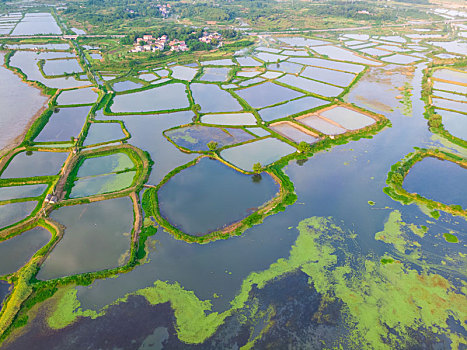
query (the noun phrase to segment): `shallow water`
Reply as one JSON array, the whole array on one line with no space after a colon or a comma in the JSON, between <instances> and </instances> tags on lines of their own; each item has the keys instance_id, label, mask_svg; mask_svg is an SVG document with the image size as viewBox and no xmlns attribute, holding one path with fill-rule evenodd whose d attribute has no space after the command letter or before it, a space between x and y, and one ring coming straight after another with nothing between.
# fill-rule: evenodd
<instances>
[{"instance_id":1,"label":"shallow water","mask_svg":"<svg viewBox=\"0 0 467 350\"><path fill-rule=\"evenodd\" d=\"M24 219L31 214L31 213L37 205L39 203L36 201L30 201L26 202L20 202L0 205L0 229L11 225Z\"/></svg>"},{"instance_id":2,"label":"shallow water","mask_svg":"<svg viewBox=\"0 0 467 350\"><path fill-rule=\"evenodd\" d=\"M228 92L221 89L218 85L195 83L190 85L190 87L195 103L201 105L201 112L204 113L229 112L240 111L243 109L238 101Z\"/></svg>"},{"instance_id":3,"label":"shallow water","mask_svg":"<svg viewBox=\"0 0 467 350\"><path fill-rule=\"evenodd\" d=\"M86 104L90 104L96 102L98 94L90 88L81 88L83 89L70 90L61 92L56 101L58 105L65 105Z\"/></svg>"},{"instance_id":4,"label":"shallow water","mask_svg":"<svg viewBox=\"0 0 467 350\"><path fill-rule=\"evenodd\" d=\"M211 114L205 115L201 117L201 121L208 124L227 125L253 125L257 123L255 116L251 113L229 113L227 114Z\"/></svg>"},{"instance_id":5,"label":"shallow water","mask_svg":"<svg viewBox=\"0 0 467 350\"><path fill-rule=\"evenodd\" d=\"M270 164L278 160L288 154L293 153L297 150L288 144L277 139L273 138L268 138L226 149L220 153L221 157L238 167L244 170L251 171L254 164L259 162L263 166Z\"/></svg>"},{"instance_id":6,"label":"shallow water","mask_svg":"<svg viewBox=\"0 0 467 350\"><path fill-rule=\"evenodd\" d=\"M378 66L382 64L379 62L364 58L359 56L353 52L340 47L332 46L326 45L328 46L316 46L312 48L316 52L321 55L325 55L332 59L357 63L368 65Z\"/></svg>"},{"instance_id":7,"label":"shallow water","mask_svg":"<svg viewBox=\"0 0 467 350\"><path fill-rule=\"evenodd\" d=\"M255 209L273 198L280 188L268 174L262 174L260 181L255 182L253 176L241 174L218 161L203 157L197 164L182 171L169 180L158 192L161 214L169 220L174 226L191 235L199 236L226 226L243 218L252 213Z\"/></svg>"},{"instance_id":8,"label":"shallow water","mask_svg":"<svg viewBox=\"0 0 467 350\"><path fill-rule=\"evenodd\" d=\"M121 125L118 123L92 123L89 128L86 138L83 144L85 146L87 146L117 140L125 138L126 136L123 131Z\"/></svg>"},{"instance_id":9,"label":"shallow water","mask_svg":"<svg viewBox=\"0 0 467 350\"><path fill-rule=\"evenodd\" d=\"M4 275L16 272L20 268L29 261L32 256L41 248L49 242L52 236L49 231L41 227L37 227L20 234L8 240L0 242L0 275Z\"/></svg>"},{"instance_id":10,"label":"shallow water","mask_svg":"<svg viewBox=\"0 0 467 350\"><path fill-rule=\"evenodd\" d=\"M37 197L43 194L43 193L47 188L49 184L34 184L32 185L11 186L9 187L0 187L0 201L11 200L11 199L20 198Z\"/></svg>"},{"instance_id":11,"label":"shallow water","mask_svg":"<svg viewBox=\"0 0 467 350\"><path fill-rule=\"evenodd\" d=\"M120 113L156 111L161 111L186 108L190 106L186 92L186 85L179 83L175 83L133 93L115 96L111 108L112 112Z\"/></svg>"},{"instance_id":12,"label":"shallow water","mask_svg":"<svg viewBox=\"0 0 467 350\"><path fill-rule=\"evenodd\" d=\"M23 151L15 155L6 168L1 174L0 178L23 178L39 176L57 175L66 159L68 157L68 153L60 152L42 152L34 151L30 155Z\"/></svg>"},{"instance_id":13,"label":"shallow water","mask_svg":"<svg viewBox=\"0 0 467 350\"><path fill-rule=\"evenodd\" d=\"M254 139L253 136L241 129L212 127L200 125L194 125L168 131L164 134L181 147L194 151L208 151L209 147L206 145L210 142L217 142L217 148L221 148L225 146L245 142Z\"/></svg>"},{"instance_id":14,"label":"shallow water","mask_svg":"<svg viewBox=\"0 0 467 350\"><path fill-rule=\"evenodd\" d=\"M67 59L63 60L48 60L44 63L43 70L46 76L51 76L60 75L83 72L82 68L76 59Z\"/></svg>"},{"instance_id":15,"label":"shallow water","mask_svg":"<svg viewBox=\"0 0 467 350\"><path fill-rule=\"evenodd\" d=\"M467 188L465 185L467 182L467 169L464 168L452 162L430 157L428 157L416 163L410 170L404 180L403 186L408 192L417 193L424 197L447 204L455 204L460 205L464 208L467 208Z\"/></svg>"},{"instance_id":16,"label":"shallow water","mask_svg":"<svg viewBox=\"0 0 467 350\"><path fill-rule=\"evenodd\" d=\"M0 104L2 107L2 112L0 115L0 131L0 150L9 145L12 141L23 133L34 116L46 103L48 97L41 95L40 90L22 82L21 78L16 75L11 71L3 67L5 53L0 52L0 80L3 84L0 84Z\"/></svg>"},{"instance_id":17,"label":"shallow water","mask_svg":"<svg viewBox=\"0 0 467 350\"><path fill-rule=\"evenodd\" d=\"M49 87L54 88L66 89L90 85L90 81L78 81L72 76L68 77L54 78L48 79L43 77L37 65L37 61L41 59L64 58L75 57L75 55L71 53L57 52L45 52L39 53L28 51L18 51L10 58L10 66L19 68L26 75L28 80L34 81L38 81Z\"/></svg>"},{"instance_id":18,"label":"shallow water","mask_svg":"<svg viewBox=\"0 0 467 350\"><path fill-rule=\"evenodd\" d=\"M136 89L140 88L144 85L143 84L131 81L132 80L125 80L127 81L123 81L117 82L112 85L112 89L117 92L121 92Z\"/></svg>"},{"instance_id":19,"label":"shallow water","mask_svg":"<svg viewBox=\"0 0 467 350\"><path fill-rule=\"evenodd\" d=\"M79 179L75 181L68 198L80 198L95 195L115 192L122 190L131 186L137 171L128 171L126 172L117 174L115 173L108 174L84 178Z\"/></svg>"},{"instance_id":20,"label":"shallow water","mask_svg":"<svg viewBox=\"0 0 467 350\"><path fill-rule=\"evenodd\" d=\"M322 68L314 67L306 67L304 71L300 74L303 76L312 79L321 81L327 83L344 87L349 85L355 79L356 75L349 73L331 70Z\"/></svg>"},{"instance_id":21,"label":"shallow water","mask_svg":"<svg viewBox=\"0 0 467 350\"><path fill-rule=\"evenodd\" d=\"M71 137L77 138L79 136L88 116L91 106L85 106L81 107L58 108L58 111L52 114L48 122L39 134L34 140L37 142L47 142L70 141Z\"/></svg>"},{"instance_id":22,"label":"shallow water","mask_svg":"<svg viewBox=\"0 0 467 350\"><path fill-rule=\"evenodd\" d=\"M26 13L23 19L17 25L11 35L28 35L51 34L63 34L60 28L53 17L50 13Z\"/></svg>"},{"instance_id":23,"label":"shallow water","mask_svg":"<svg viewBox=\"0 0 467 350\"><path fill-rule=\"evenodd\" d=\"M292 141L298 144L301 142L305 142L311 144L316 143L319 139L309 134L304 132L297 127L293 123L289 122L284 122L286 123L281 123L276 125L270 126L271 129Z\"/></svg>"},{"instance_id":24,"label":"shallow water","mask_svg":"<svg viewBox=\"0 0 467 350\"><path fill-rule=\"evenodd\" d=\"M343 89L338 87L332 86L327 84L304 78L289 74L277 79L277 81L287 85L301 89L321 96L328 97L333 97L337 96L343 92Z\"/></svg>"},{"instance_id":25,"label":"shallow water","mask_svg":"<svg viewBox=\"0 0 467 350\"><path fill-rule=\"evenodd\" d=\"M228 75L230 71L230 68L206 68L204 69L204 73L200 78L200 80L212 82L222 82L227 80Z\"/></svg>"},{"instance_id":26,"label":"shallow water","mask_svg":"<svg viewBox=\"0 0 467 350\"><path fill-rule=\"evenodd\" d=\"M445 129L454 136L462 139L467 140L467 115L450 111L440 110L436 110L436 113L442 116L442 122Z\"/></svg>"},{"instance_id":27,"label":"shallow water","mask_svg":"<svg viewBox=\"0 0 467 350\"><path fill-rule=\"evenodd\" d=\"M303 94L294 90L286 88L270 82L264 82L266 83L235 91L235 93L245 100L248 104L254 108L260 108L272 105L292 99L302 96Z\"/></svg>"},{"instance_id":28,"label":"shallow water","mask_svg":"<svg viewBox=\"0 0 467 350\"><path fill-rule=\"evenodd\" d=\"M53 219L66 226L64 236L53 251L47 258L39 271L37 278L43 280L61 277L72 274L95 271L120 266L124 264L128 257L126 253L130 247L130 233L132 229L133 215L132 202L128 197L114 199L87 204L59 208L50 215Z\"/></svg>"},{"instance_id":29,"label":"shallow water","mask_svg":"<svg viewBox=\"0 0 467 350\"><path fill-rule=\"evenodd\" d=\"M374 119L363 114L340 106L318 113L322 116L335 122L339 124L345 128L350 130L354 130L362 128L370 125L375 123Z\"/></svg>"},{"instance_id":30,"label":"shallow water","mask_svg":"<svg viewBox=\"0 0 467 350\"><path fill-rule=\"evenodd\" d=\"M326 121L315 115L314 115L303 118L297 119L297 121L314 129L317 130L322 133L328 135L334 135L341 134L346 132L346 129L340 127L336 125L330 123Z\"/></svg>"},{"instance_id":31,"label":"shallow water","mask_svg":"<svg viewBox=\"0 0 467 350\"><path fill-rule=\"evenodd\" d=\"M318 107L329 103L328 101L314 97L308 96L301 98L279 105L263 109L258 112L262 120L269 121L286 117Z\"/></svg>"}]
</instances>

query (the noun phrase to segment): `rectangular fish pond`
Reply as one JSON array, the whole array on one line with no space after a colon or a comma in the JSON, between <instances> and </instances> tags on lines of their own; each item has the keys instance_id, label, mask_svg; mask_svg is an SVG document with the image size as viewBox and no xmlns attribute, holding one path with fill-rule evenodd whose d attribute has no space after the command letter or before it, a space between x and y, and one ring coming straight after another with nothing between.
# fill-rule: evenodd
<instances>
[{"instance_id":1,"label":"rectangular fish pond","mask_svg":"<svg viewBox=\"0 0 467 350\"><path fill-rule=\"evenodd\" d=\"M303 141L307 143L312 144L318 141L319 139L316 135L309 131L305 128L289 121L285 121L269 125L271 129L281 135L298 144Z\"/></svg>"},{"instance_id":2,"label":"rectangular fish pond","mask_svg":"<svg viewBox=\"0 0 467 350\"><path fill-rule=\"evenodd\" d=\"M374 124L376 120L364 114L342 106L337 106L318 113L320 115L337 123L343 127L349 130L355 130Z\"/></svg>"},{"instance_id":3,"label":"rectangular fish pond","mask_svg":"<svg viewBox=\"0 0 467 350\"><path fill-rule=\"evenodd\" d=\"M267 138L223 150L220 154L222 158L226 160L241 169L248 171L252 171L254 164L259 162L263 166L268 165L289 154L296 152L296 148L286 143L275 138Z\"/></svg>"}]
</instances>

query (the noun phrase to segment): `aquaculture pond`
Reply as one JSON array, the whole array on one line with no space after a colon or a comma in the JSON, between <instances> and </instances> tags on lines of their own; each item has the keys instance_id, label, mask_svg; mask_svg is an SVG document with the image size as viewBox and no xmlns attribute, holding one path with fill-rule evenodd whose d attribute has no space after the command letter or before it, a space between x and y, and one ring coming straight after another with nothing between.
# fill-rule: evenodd
<instances>
[{"instance_id":1,"label":"aquaculture pond","mask_svg":"<svg viewBox=\"0 0 467 350\"><path fill-rule=\"evenodd\" d=\"M122 152L109 155L93 157L84 159L84 161L80 165L77 174L77 178L86 177L119 172L134 168L135 166L133 162L128 155Z\"/></svg>"},{"instance_id":2,"label":"aquaculture pond","mask_svg":"<svg viewBox=\"0 0 467 350\"><path fill-rule=\"evenodd\" d=\"M69 105L90 104L96 102L98 95L92 88L80 88L82 89L68 90L62 91L58 97L56 101L57 105Z\"/></svg>"},{"instance_id":3,"label":"aquaculture pond","mask_svg":"<svg viewBox=\"0 0 467 350\"><path fill-rule=\"evenodd\" d=\"M320 139L316 135L312 135L309 131L304 128L293 123L288 121L286 122L282 122L275 124L271 125L271 129L292 141L298 144L303 141L307 143L312 144L318 141Z\"/></svg>"},{"instance_id":4,"label":"aquaculture pond","mask_svg":"<svg viewBox=\"0 0 467 350\"><path fill-rule=\"evenodd\" d=\"M245 175L236 171L216 160L203 157L197 164L181 171L164 184L158 192L159 203L161 214L173 225L188 234L199 236L220 229L242 219L273 198L279 190L279 186L269 175L264 173L259 176Z\"/></svg>"},{"instance_id":5,"label":"aquaculture pond","mask_svg":"<svg viewBox=\"0 0 467 350\"><path fill-rule=\"evenodd\" d=\"M24 219L31 214L31 213L36 207L38 203L37 201L30 201L26 202L21 202L6 204L0 204L0 229L11 225L19 221Z\"/></svg>"},{"instance_id":6,"label":"aquaculture pond","mask_svg":"<svg viewBox=\"0 0 467 350\"><path fill-rule=\"evenodd\" d=\"M24 17L17 25L13 31L11 35L29 35L52 34L62 34L62 32L51 13L26 13Z\"/></svg>"},{"instance_id":7,"label":"aquaculture pond","mask_svg":"<svg viewBox=\"0 0 467 350\"><path fill-rule=\"evenodd\" d=\"M436 110L436 113L442 116L442 122L445 129L454 136L462 139L467 141L467 115L450 111L440 110Z\"/></svg>"},{"instance_id":8,"label":"aquaculture pond","mask_svg":"<svg viewBox=\"0 0 467 350\"><path fill-rule=\"evenodd\" d=\"M332 70L322 68L314 67L306 67L304 71L300 74L303 76L312 79L317 80L331 84L344 87L349 85L355 79L356 75L354 74Z\"/></svg>"},{"instance_id":9,"label":"aquaculture pond","mask_svg":"<svg viewBox=\"0 0 467 350\"><path fill-rule=\"evenodd\" d=\"M84 106L82 107L75 107L55 109L46 125L35 139L36 142L46 142L69 141L73 137L75 138L79 136L84 125L88 114L91 108L90 106Z\"/></svg>"},{"instance_id":10,"label":"aquaculture pond","mask_svg":"<svg viewBox=\"0 0 467 350\"><path fill-rule=\"evenodd\" d=\"M206 124L229 125L253 125L257 123L255 116L251 113L228 113L224 114L209 114L202 116L201 121Z\"/></svg>"},{"instance_id":11,"label":"aquaculture pond","mask_svg":"<svg viewBox=\"0 0 467 350\"><path fill-rule=\"evenodd\" d=\"M190 81L194 78L198 71L199 70L191 67L181 66L173 66L172 68L171 66L172 74L172 78L177 79Z\"/></svg>"},{"instance_id":12,"label":"aquaculture pond","mask_svg":"<svg viewBox=\"0 0 467 350\"><path fill-rule=\"evenodd\" d=\"M338 95L343 92L343 88L337 87L323 83L309 79L304 78L295 76L295 75L288 74L277 79L278 82L319 95L326 97L333 97Z\"/></svg>"},{"instance_id":13,"label":"aquaculture pond","mask_svg":"<svg viewBox=\"0 0 467 350\"><path fill-rule=\"evenodd\" d=\"M221 148L225 146L249 141L256 138L242 129L236 128L221 128L198 125L194 125L175 129L165 132L166 136L179 146L194 151L209 151L208 142L217 142L217 148Z\"/></svg>"},{"instance_id":14,"label":"aquaculture pond","mask_svg":"<svg viewBox=\"0 0 467 350\"><path fill-rule=\"evenodd\" d=\"M366 66L362 65L355 64L324 59L321 58L309 57L304 58L300 57L293 57L288 61L307 65L319 67L331 69L343 71L354 73L358 73L362 72Z\"/></svg>"},{"instance_id":15,"label":"aquaculture pond","mask_svg":"<svg viewBox=\"0 0 467 350\"><path fill-rule=\"evenodd\" d=\"M131 186L137 171L126 171L121 173L112 173L83 178L78 178L74 183L68 198L80 198L114 192L127 188Z\"/></svg>"},{"instance_id":16,"label":"aquaculture pond","mask_svg":"<svg viewBox=\"0 0 467 350\"><path fill-rule=\"evenodd\" d=\"M460 94L467 94L467 86L455 84L434 80L433 83L433 89L439 90L443 90Z\"/></svg>"},{"instance_id":17,"label":"aquaculture pond","mask_svg":"<svg viewBox=\"0 0 467 350\"><path fill-rule=\"evenodd\" d=\"M240 111L243 109L238 101L228 92L221 89L217 85L207 84L196 83L189 85L192 92L195 103L201 105L201 112L206 113L225 112L229 112Z\"/></svg>"},{"instance_id":18,"label":"aquaculture pond","mask_svg":"<svg viewBox=\"0 0 467 350\"><path fill-rule=\"evenodd\" d=\"M161 111L186 108L190 106L186 91L186 85L179 83L174 83L142 91L120 95L116 95L113 100L111 107L112 112L119 113L143 112L156 111Z\"/></svg>"},{"instance_id":19,"label":"aquaculture pond","mask_svg":"<svg viewBox=\"0 0 467 350\"><path fill-rule=\"evenodd\" d=\"M467 84L467 72L457 71L458 70L444 69L437 69L432 75L433 78L436 78L445 80L452 81L464 84Z\"/></svg>"},{"instance_id":20,"label":"aquaculture pond","mask_svg":"<svg viewBox=\"0 0 467 350\"><path fill-rule=\"evenodd\" d=\"M260 108L272 105L292 99L302 96L304 95L297 91L290 89L284 87L270 82L265 82L265 83L244 89L236 90L235 93L245 100L248 104L254 108Z\"/></svg>"},{"instance_id":21,"label":"aquaculture pond","mask_svg":"<svg viewBox=\"0 0 467 350\"><path fill-rule=\"evenodd\" d=\"M222 82L226 80L230 71L230 68L204 68L204 73L201 77L200 80L202 80L212 82Z\"/></svg>"},{"instance_id":22,"label":"aquaculture pond","mask_svg":"<svg viewBox=\"0 0 467 350\"><path fill-rule=\"evenodd\" d=\"M81 67L76 59L62 59L58 60L57 59L53 60L46 60L43 66L43 71L45 75L50 76L69 74L74 73L78 73L83 71Z\"/></svg>"},{"instance_id":23,"label":"aquaculture pond","mask_svg":"<svg viewBox=\"0 0 467 350\"><path fill-rule=\"evenodd\" d=\"M332 59L353 62L368 65L372 65L377 66L382 64L379 62L362 57L353 52L343 48L335 46L325 45L327 46L316 46L311 49L321 55L325 55Z\"/></svg>"},{"instance_id":24,"label":"aquaculture pond","mask_svg":"<svg viewBox=\"0 0 467 350\"><path fill-rule=\"evenodd\" d=\"M28 125L45 104L49 98L41 94L40 90L25 83L15 74L3 66L5 53L0 52L0 80L3 84L0 84L0 104L2 107L2 116L0 119L0 130L3 130L0 134L0 150L8 145L25 131Z\"/></svg>"},{"instance_id":25,"label":"aquaculture pond","mask_svg":"<svg viewBox=\"0 0 467 350\"><path fill-rule=\"evenodd\" d=\"M125 264L128 260L133 222L133 207L132 202L129 198L125 197L92 203L60 208L51 214L52 218L66 227L63 237L41 267L37 277L42 280L51 279L79 273L89 272L117 267Z\"/></svg>"},{"instance_id":26,"label":"aquaculture pond","mask_svg":"<svg viewBox=\"0 0 467 350\"><path fill-rule=\"evenodd\" d=\"M86 146L122 139L126 137L125 133L123 132L122 127L119 123L92 123L89 128L86 138L83 145Z\"/></svg>"},{"instance_id":27,"label":"aquaculture pond","mask_svg":"<svg viewBox=\"0 0 467 350\"><path fill-rule=\"evenodd\" d=\"M21 69L21 70L26 76L28 80L40 82L46 86L53 88L65 89L86 86L92 84L88 81L78 81L72 76L46 79L41 73L37 64L40 59L67 58L72 58L76 56L72 53L60 52L44 52L38 53L30 51L18 51L10 58L10 66Z\"/></svg>"},{"instance_id":28,"label":"aquaculture pond","mask_svg":"<svg viewBox=\"0 0 467 350\"><path fill-rule=\"evenodd\" d=\"M465 150L431 132L424 117L425 102L421 100L422 77L429 62L429 56L412 71L400 65L371 66L343 99L348 102L386 116L391 124L358 140L347 139L348 143L335 145L306 158L300 154L281 169L273 168L280 178L282 171L289 177L298 198L292 205L275 207L275 214L261 219L253 216L251 221L257 223L240 235L203 244L184 242L158 227L157 233L146 240L144 261L125 273L96 280L86 286L61 285L53 296L28 313L28 324L13 333L2 345L2 349L66 348L75 343L80 348L117 348L220 349L243 348L266 349L336 348L349 349L463 348L465 340L465 258L467 254L463 235L467 228L463 217L434 212L416 204L404 205L383 192L390 167L418 147L438 149L463 157ZM171 184L175 194L168 205L195 192L199 195L183 202L170 220L178 228L187 217L197 224L212 223L221 213L230 213L236 201L220 196L225 191L237 194L228 177L211 169L195 176L203 161L216 163L232 172L236 171L214 160L206 159L173 175L158 193ZM148 185L158 185L166 173L198 156L181 152L162 133L167 130L193 123L198 116L192 111L147 115L105 116L100 109L95 115L98 120L122 120L131 134L128 142L149 153L154 163ZM251 169L254 163L266 164L296 151L295 146L271 136L221 151L221 156L234 165ZM109 210L91 222L93 233L70 244L66 252L80 267L108 253L114 240L102 247L93 246L94 240L101 237L94 226L132 212L130 203L127 208ZM78 237L93 210L94 203L73 207L61 207L51 215L74 209L72 225L54 218L67 226L64 240L72 227ZM328 120L316 117L331 126L356 127L375 120L362 111L360 116L349 117L348 111L340 110ZM326 42L316 39L292 38L291 44L321 45ZM260 136L268 135L269 125L247 129ZM398 97L407 82L412 94L401 101ZM265 35L262 39L277 48L281 39ZM251 183L267 179L234 173ZM112 255L114 262L131 243L128 235L126 246ZM241 209L241 218L250 213L258 204ZM356 35L355 39L370 40L367 34L352 31ZM284 100L280 106L306 98L301 96ZM340 62L323 59L317 64L332 64ZM308 116L292 122L297 124L312 118ZM222 190L210 189L212 184L220 184ZM131 215L124 221L130 226L133 222ZM155 221L146 217L145 226ZM294 197L286 197L287 204L293 202ZM67 275L69 271L60 271L57 276ZM220 222L220 228L232 221ZM206 197L212 201L202 206ZM126 231L113 228L112 233ZM306 104L301 112L310 111ZM75 258L81 250L84 257ZM281 114L290 115L285 108ZM97 263L87 270L96 269Z\"/></svg>"},{"instance_id":29,"label":"aquaculture pond","mask_svg":"<svg viewBox=\"0 0 467 350\"><path fill-rule=\"evenodd\" d=\"M460 205L464 208L467 208L467 188L465 184L467 183L467 169L462 167L455 163L431 157L427 157L421 161L416 163L410 170L404 180L403 186L408 192L417 193L423 197L449 205L451 204Z\"/></svg>"},{"instance_id":30,"label":"aquaculture pond","mask_svg":"<svg viewBox=\"0 0 467 350\"><path fill-rule=\"evenodd\" d=\"M52 236L49 231L41 227L36 227L11 238L5 241L0 241L0 276L13 273L20 269L24 264L28 262L35 253L49 242Z\"/></svg>"},{"instance_id":31,"label":"aquaculture pond","mask_svg":"<svg viewBox=\"0 0 467 350\"><path fill-rule=\"evenodd\" d=\"M11 200L17 198L22 198L37 197L43 194L46 189L47 189L48 185L46 184L34 184L30 185L13 186L5 187L0 187L0 201Z\"/></svg>"},{"instance_id":32,"label":"aquaculture pond","mask_svg":"<svg viewBox=\"0 0 467 350\"><path fill-rule=\"evenodd\" d=\"M320 115L337 123L345 128L350 130L354 130L362 128L370 125L375 123L374 119L364 114L345 107L338 106L324 111L319 113Z\"/></svg>"},{"instance_id":33,"label":"aquaculture pond","mask_svg":"<svg viewBox=\"0 0 467 350\"><path fill-rule=\"evenodd\" d=\"M68 156L68 153L62 152L41 152L37 151L31 152L27 152L23 151L15 155L7 166L0 175L0 178L23 178L39 176L57 175L62 167L63 164Z\"/></svg>"},{"instance_id":34,"label":"aquaculture pond","mask_svg":"<svg viewBox=\"0 0 467 350\"><path fill-rule=\"evenodd\" d=\"M286 117L318 107L329 103L328 101L314 97L308 96L301 98L278 105L262 109L258 112L262 120L269 121Z\"/></svg>"},{"instance_id":35,"label":"aquaculture pond","mask_svg":"<svg viewBox=\"0 0 467 350\"><path fill-rule=\"evenodd\" d=\"M338 123L332 123L323 119L316 115L310 115L302 118L300 117L296 119L298 121L303 124L312 128L324 134L329 135L335 135L345 133L347 130L336 124Z\"/></svg>"},{"instance_id":36,"label":"aquaculture pond","mask_svg":"<svg viewBox=\"0 0 467 350\"><path fill-rule=\"evenodd\" d=\"M126 80L122 81L116 82L112 84L112 89L117 92L121 92L130 90L137 89L143 87L143 84L129 80Z\"/></svg>"},{"instance_id":37,"label":"aquaculture pond","mask_svg":"<svg viewBox=\"0 0 467 350\"><path fill-rule=\"evenodd\" d=\"M224 159L243 170L251 171L253 169L253 165L258 162L263 166L267 165L276 161L288 154L293 153L297 150L295 148L288 144L275 138L266 138L254 142L248 143L221 151L220 155Z\"/></svg>"}]
</instances>

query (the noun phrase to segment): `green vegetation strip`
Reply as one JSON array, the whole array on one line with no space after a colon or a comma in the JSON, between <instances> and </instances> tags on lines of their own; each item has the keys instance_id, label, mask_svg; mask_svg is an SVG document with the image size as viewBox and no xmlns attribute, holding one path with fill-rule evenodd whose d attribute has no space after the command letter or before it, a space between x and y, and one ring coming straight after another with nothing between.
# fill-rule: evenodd
<instances>
[{"instance_id":1,"label":"green vegetation strip","mask_svg":"<svg viewBox=\"0 0 467 350\"><path fill-rule=\"evenodd\" d=\"M406 157L392 166L387 178L386 183L389 185L382 190L394 200L401 202L403 204L409 204L413 202L424 205L431 211L437 212L437 210L441 210L457 216L467 216L467 210L462 208L460 205L449 205L425 198L415 193L411 193L407 191L402 187L405 176L406 176L411 168L418 162L428 157L432 157L453 162L463 167L467 167L467 159L460 157L460 156L436 149L416 149L416 151L407 155Z\"/></svg>"}]
</instances>

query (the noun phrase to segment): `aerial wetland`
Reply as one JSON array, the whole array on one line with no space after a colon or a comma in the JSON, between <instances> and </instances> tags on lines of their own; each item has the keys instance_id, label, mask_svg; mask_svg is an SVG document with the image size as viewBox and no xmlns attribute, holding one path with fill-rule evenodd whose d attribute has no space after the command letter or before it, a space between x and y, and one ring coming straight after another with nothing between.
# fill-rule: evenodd
<instances>
[{"instance_id":1,"label":"aerial wetland","mask_svg":"<svg viewBox=\"0 0 467 350\"><path fill-rule=\"evenodd\" d=\"M67 21L66 11L0 14L0 24L8 23L8 36L0 38L0 80L0 103L5 110L0 122L0 204L0 349L267 349L464 349L467 345L466 257L467 177L467 83L465 37L444 22L416 22L404 27L279 34L245 33L238 51L217 44L201 55L185 52L131 52L123 37L104 36L83 37L94 28ZM77 37L47 37L70 32L70 24Z\"/></svg>"}]
</instances>

